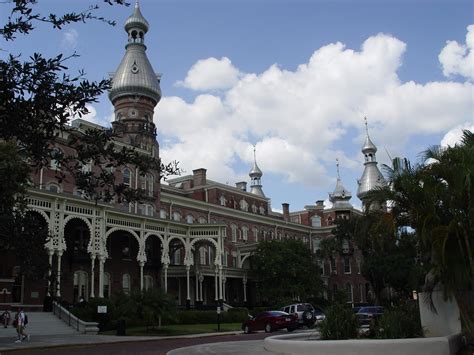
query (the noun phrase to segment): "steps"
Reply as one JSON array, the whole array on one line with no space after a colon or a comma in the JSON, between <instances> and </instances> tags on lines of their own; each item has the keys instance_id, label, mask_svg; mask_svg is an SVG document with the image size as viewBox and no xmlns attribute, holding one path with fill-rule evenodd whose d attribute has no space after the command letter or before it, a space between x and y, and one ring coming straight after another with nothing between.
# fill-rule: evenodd
<instances>
[{"instance_id":1,"label":"steps","mask_svg":"<svg viewBox=\"0 0 474 355\"><path fill-rule=\"evenodd\" d=\"M53 313L49 312L28 312L28 324L26 328L26 332L32 336L39 335L54 335L75 334L79 334L76 330L69 326L64 322L56 317Z\"/></svg>"}]
</instances>

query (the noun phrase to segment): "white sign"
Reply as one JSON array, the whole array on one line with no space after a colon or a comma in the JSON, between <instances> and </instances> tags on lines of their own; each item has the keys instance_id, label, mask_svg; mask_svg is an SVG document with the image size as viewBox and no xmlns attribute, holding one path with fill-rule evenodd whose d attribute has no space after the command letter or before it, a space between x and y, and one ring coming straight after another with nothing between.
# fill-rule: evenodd
<instances>
[{"instance_id":1,"label":"white sign","mask_svg":"<svg viewBox=\"0 0 474 355\"><path fill-rule=\"evenodd\" d=\"M221 308L219 305L217 308L217 314L220 314L221 312Z\"/></svg>"},{"instance_id":2,"label":"white sign","mask_svg":"<svg viewBox=\"0 0 474 355\"><path fill-rule=\"evenodd\" d=\"M97 313L102 314L106 314L107 312L107 306L97 306Z\"/></svg>"}]
</instances>

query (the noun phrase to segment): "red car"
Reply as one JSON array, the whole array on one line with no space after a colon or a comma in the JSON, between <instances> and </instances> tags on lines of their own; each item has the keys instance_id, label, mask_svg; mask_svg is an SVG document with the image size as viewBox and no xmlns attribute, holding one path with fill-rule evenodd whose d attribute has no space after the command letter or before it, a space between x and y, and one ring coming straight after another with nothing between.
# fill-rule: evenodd
<instances>
[{"instance_id":1,"label":"red car","mask_svg":"<svg viewBox=\"0 0 474 355\"><path fill-rule=\"evenodd\" d=\"M298 327L298 319L296 315L291 315L285 312L279 311L267 311L259 314L255 317L250 318L242 324L242 329L244 333L248 333L259 330L264 330L268 333L275 330L287 328L288 331L290 332L294 330Z\"/></svg>"}]
</instances>

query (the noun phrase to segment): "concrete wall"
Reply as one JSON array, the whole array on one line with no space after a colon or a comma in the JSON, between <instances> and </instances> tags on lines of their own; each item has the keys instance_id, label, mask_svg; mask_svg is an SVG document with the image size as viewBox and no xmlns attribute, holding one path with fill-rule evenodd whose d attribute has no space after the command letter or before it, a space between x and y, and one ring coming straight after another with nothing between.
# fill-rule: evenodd
<instances>
[{"instance_id":1,"label":"concrete wall","mask_svg":"<svg viewBox=\"0 0 474 355\"><path fill-rule=\"evenodd\" d=\"M300 355L375 355L383 354L398 355L455 355L461 346L461 337L459 334L446 337L420 338L410 339L393 339L377 340L373 339L355 340L308 340L308 334L294 334L290 335L274 336L264 339L264 346L266 350L280 353Z\"/></svg>"},{"instance_id":2,"label":"concrete wall","mask_svg":"<svg viewBox=\"0 0 474 355\"><path fill-rule=\"evenodd\" d=\"M453 334L460 333L461 329L460 314L459 309L455 300L447 301L444 300L442 291L432 291L432 297L433 303L436 309L436 313L431 310L428 297L429 295L425 293L419 293L419 304L421 323L426 337L432 337L447 336Z\"/></svg>"}]
</instances>

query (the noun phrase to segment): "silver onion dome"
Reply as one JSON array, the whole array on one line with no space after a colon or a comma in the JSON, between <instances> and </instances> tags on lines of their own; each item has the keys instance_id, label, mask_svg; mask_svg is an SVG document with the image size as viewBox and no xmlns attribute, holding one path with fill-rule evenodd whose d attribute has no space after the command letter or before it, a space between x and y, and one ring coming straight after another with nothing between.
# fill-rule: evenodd
<instances>
[{"instance_id":1,"label":"silver onion dome","mask_svg":"<svg viewBox=\"0 0 474 355\"><path fill-rule=\"evenodd\" d=\"M141 14L139 7L137 2L133 14L127 19L125 27L128 34L128 42L125 54L117 70L112 76L112 85L109 93L109 97L112 103L117 99L124 96L144 96L152 99L155 105L160 101L161 97L160 80L159 76L155 73L146 55L146 47L144 44L144 35L148 29L148 23Z\"/></svg>"},{"instance_id":2,"label":"silver onion dome","mask_svg":"<svg viewBox=\"0 0 474 355\"><path fill-rule=\"evenodd\" d=\"M344 208L352 208L352 204L348 201L352 198L351 192L344 187L341 180L339 170L339 162L337 158L337 179L336 186L333 192L329 194L329 199L333 204L333 208L339 209Z\"/></svg>"},{"instance_id":3,"label":"silver onion dome","mask_svg":"<svg viewBox=\"0 0 474 355\"><path fill-rule=\"evenodd\" d=\"M261 170L258 166L255 160L252 168L249 173L249 175L251 178L256 177L261 178L263 176L263 172Z\"/></svg>"},{"instance_id":4,"label":"silver onion dome","mask_svg":"<svg viewBox=\"0 0 474 355\"><path fill-rule=\"evenodd\" d=\"M141 29L146 33L148 31L149 25L148 21L144 18L140 10L138 0L135 5L134 11L125 22L124 27L127 32L132 28Z\"/></svg>"},{"instance_id":5,"label":"silver onion dome","mask_svg":"<svg viewBox=\"0 0 474 355\"><path fill-rule=\"evenodd\" d=\"M265 197L265 195L262 189L261 178L263 176L263 172L261 170L258 166L256 160L256 149L254 145L254 163L252 168L249 173L251 180L250 192L256 195L263 197Z\"/></svg>"},{"instance_id":6,"label":"silver onion dome","mask_svg":"<svg viewBox=\"0 0 474 355\"><path fill-rule=\"evenodd\" d=\"M366 137L365 142L361 150L364 155L365 160L364 165L364 170L362 176L358 182L358 188L357 195L359 199L363 200L367 197L368 192L378 187L383 187L386 183L386 182L378 167L375 152L376 154L377 149L373 142L371 141L369 136L366 121Z\"/></svg>"}]
</instances>

